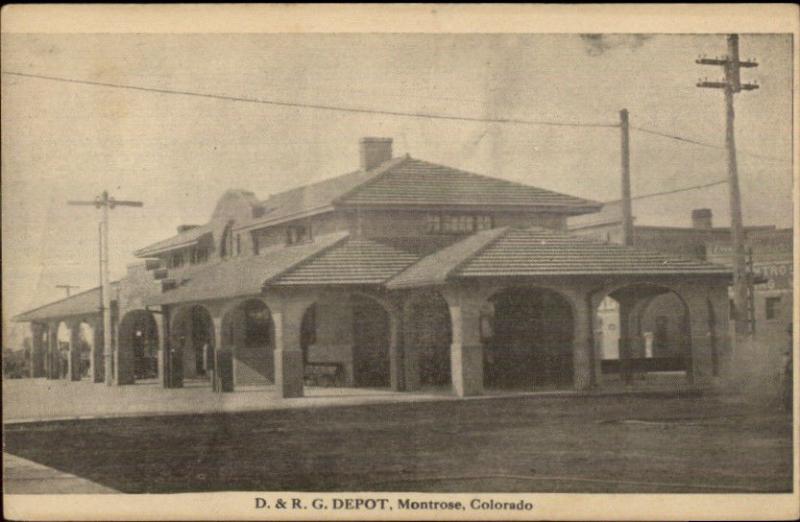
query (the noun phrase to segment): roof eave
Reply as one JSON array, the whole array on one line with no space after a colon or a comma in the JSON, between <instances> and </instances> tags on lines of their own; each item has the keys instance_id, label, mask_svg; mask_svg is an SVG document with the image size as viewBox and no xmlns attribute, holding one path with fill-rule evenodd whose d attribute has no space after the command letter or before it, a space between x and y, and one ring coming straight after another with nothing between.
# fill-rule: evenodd
<instances>
[{"instance_id":1,"label":"roof eave","mask_svg":"<svg viewBox=\"0 0 800 522\"><path fill-rule=\"evenodd\" d=\"M455 204L451 203L445 204L436 203L424 204L415 203L411 204L397 203L375 204L337 203L336 207L345 210L381 210L385 209L394 210L423 210L428 211L433 209L440 210L473 211L495 211L499 210L515 212L538 212L542 213L551 212L573 215L582 215L598 211L601 207L588 205L580 206L558 205L495 205L473 204Z\"/></svg>"}]
</instances>

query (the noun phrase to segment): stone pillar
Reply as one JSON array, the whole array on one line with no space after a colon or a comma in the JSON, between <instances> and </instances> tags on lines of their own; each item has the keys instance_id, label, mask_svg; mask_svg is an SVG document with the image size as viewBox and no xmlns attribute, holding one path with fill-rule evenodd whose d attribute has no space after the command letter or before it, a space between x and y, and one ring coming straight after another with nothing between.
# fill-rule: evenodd
<instances>
[{"instance_id":1,"label":"stone pillar","mask_svg":"<svg viewBox=\"0 0 800 522\"><path fill-rule=\"evenodd\" d=\"M72 321L68 326L70 333L68 362L67 377L69 381L81 381L81 354L80 331L80 321Z\"/></svg>"},{"instance_id":2,"label":"stone pillar","mask_svg":"<svg viewBox=\"0 0 800 522\"><path fill-rule=\"evenodd\" d=\"M389 318L389 356L390 378L390 386L393 391L403 391L407 389L405 383L403 354L402 337L402 302L387 302L387 310Z\"/></svg>"},{"instance_id":3,"label":"stone pillar","mask_svg":"<svg viewBox=\"0 0 800 522\"><path fill-rule=\"evenodd\" d=\"M405 391L414 391L419 390L421 385L419 361L418 348L415 342L415 338L413 330L413 298L408 298L404 300L402 308L402 329L403 363Z\"/></svg>"},{"instance_id":4,"label":"stone pillar","mask_svg":"<svg viewBox=\"0 0 800 522\"><path fill-rule=\"evenodd\" d=\"M194 310L190 310L187 315L185 320L184 327L185 338L182 352L183 362L183 372L184 378L197 378L196 363L196 351L194 343L195 339L194 338Z\"/></svg>"},{"instance_id":5,"label":"stone pillar","mask_svg":"<svg viewBox=\"0 0 800 522\"><path fill-rule=\"evenodd\" d=\"M102 318L93 318L90 323L93 333L93 340L91 347L89 376L92 383L100 383L104 381L104 343L102 322Z\"/></svg>"},{"instance_id":6,"label":"stone pillar","mask_svg":"<svg viewBox=\"0 0 800 522\"><path fill-rule=\"evenodd\" d=\"M115 383L117 386L135 384L135 355L132 344L132 338L124 338L119 334L123 333L127 336L131 336L133 331L120 332L118 328L117 333L117 340L114 347L114 354L116 378ZM148 332L143 332L143 341Z\"/></svg>"},{"instance_id":7,"label":"stone pillar","mask_svg":"<svg viewBox=\"0 0 800 522\"><path fill-rule=\"evenodd\" d=\"M164 337L165 341L163 359L164 377L163 386L166 388L183 388L182 354L182 347L174 333L177 326L174 321L175 317L171 309L164 308L163 322L164 326Z\"/></svg>"},{"instance_id":8,"label":"stone pillar","mask_svg":"<svg viewBox=\"0 0 800 522\"><path fill-rule=\"evenodd\" d=\"M483 300L482 296L467 288L456 287L447 289L443 293L450 310L452 329L451 360L451 377L454 394L460 397L479 395L483 394L483 347L480 336L480 311Z\"/></svg>"},{"instance_id":9,"label":"stone pillar","mask_svg":"<svg viewBox=\"0 0 800 522\"><path fill-rule=\"evenodd\" d=\"M730 374L731 348L731 341L729 333L729 305L728 288L721 285L709 289L708 299L714 315L714 323L712 343L712 349L716 349L716 356L718 367L718 375L724 377Z\"/></svg>"},{"instance_id":10,"label":"stone pillar","mask_svg":"<svg viewBox=\"0 0 800 522\"><path fill-rule=\"evenodd\" d=\"M30 327L32 337L30 359L31 369L30 377L35 378L43 377L47 375L46 369L47 355L47 343L45 342L46 326L40 323L31 322Z\"/></svg>"},{"instance_id":11,"label":"stone pillar","mask_svg":"<svg viewBox=\"0 0 800 522\"><path fill-rule=\"evenodd\" d=\"M223 345L222 336L222 315L212 317L214 331L213 348L209 347L210 352L209 357L213 360L210 364L210 375L212 383L212 389L217 392L234 392L235 378L234 372L235 368L233 353L228 347Z\"/></svg>"},{"instance_id":12,"label":"stone pillar","mask_svg":"<svg viewBox=\"0 0 800 522\"><path fill-rule=\"evenodd\" d=\"M594 351L594 344L591 319L593 312L590 296L577 294L573 300L575 305L573 355L574 388L578 391L587 391L596 384L594 369L595 360Z\"/></svg>"},{"instance_id":13,"label":"stone pillar","mask_svg":"<svg viewBox=\"0 0 800 522\"><path fill-rule=\"evenodd\" d=\"M58 322L54 323L49 323L47 327L47 339L48 343L47 350L47 379L58 379L60 371L60 356L58 352Z\"/></svg>"},{"instance_id":14,"label":"stone pillar","mask_svg":"<svg viewBox=\"0 0 800 522\"><path fill-rule=\"evenodd\" d=\"M633 374L631 366L632 350L632 335L631 331L632 327L631 321L633 313L633 304L631 300L618 298L619 308L619 372L620 380L626 385L631 385L633 382Z\"/></svg>"},{"instance_id":15,"label":"stone pillar","mask_svg":"<svg viewBox=\"0 0 800 522\"><path fill-rule=\"evenodd\" d=\"M299 294L274 292L265 299L272 315L274 326L274 332L275 348L274 353L275 365L275 383L278 396L283 398L303 397L304 365L300 342L301 327L304 311L316 300Z\"/></svg>"},{"instance_id":16,"label":"stone pillar","mask_svg":"<svg viewBox=\"0 0 800 522\"><path fill-rule=\"evenodd\" d=\"M709 288L706 282L692 285L686 284L680 287L679 294L684 300L688 308L688 315L686 327L690 334L690 347L687 347L687 353L690 363L687 372L687 379L691 383L702 385L709 384L713 378L711 348L711 334L709 326L709 314L707 298Z\"/></svg>"}]
</instances>

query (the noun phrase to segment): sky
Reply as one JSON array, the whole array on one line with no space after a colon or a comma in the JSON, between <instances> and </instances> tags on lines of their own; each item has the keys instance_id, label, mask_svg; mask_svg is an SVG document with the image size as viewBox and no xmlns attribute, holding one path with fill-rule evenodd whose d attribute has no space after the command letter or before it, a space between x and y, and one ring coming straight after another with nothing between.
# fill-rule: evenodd
<instances>
[{"instance_id":1,"label":"sky","mask_svg":"<svg viewBox=\"0 0 800 522\"><path fill-rule=\"evenodd\" d=\"M620 132L618 128L515 125L371 115L276 106L58 82L2 74L2 185L3 319L64 296L56 284L73 284L85 290L98 285L97 222L100 214L92 207L68 207L66 200L91 199L107 188L115 198L143 200L144 208L116 208L111 213L111 269L114 279L122 276L136 249L174 234L177 225L206 223L220 194L230 188L250 189L260 197L354 170L358 165L358 138L365 136L392 136L396 155L405 154L450 166L601 201L617 199L620 194ZM632 125L715 144L724 145L724 108L722 91L696 88L698 78L719 79L721 69L694 64L698 55L723 55L726 51L725 35L582 35L246 34L3 34L2 71L183 91L360 108L491 118L510 118L579 123L617 123L620 109L628 108ZM736 95L736 135L745 225L792 225L792 35L743 35L739 38L741 58L756 57L760 66L742 71L744 81L758 81L761 89ZM631 135L631 172L633 196L712 182L726 177L725 152L634 131ZM692 208L711 207L716 226L729 223L726 184L705 189L634 201L634 213L638 224L689 226ZM15 342L26 328L3 328L4 346Z\"/></svg>"}]
</instances>

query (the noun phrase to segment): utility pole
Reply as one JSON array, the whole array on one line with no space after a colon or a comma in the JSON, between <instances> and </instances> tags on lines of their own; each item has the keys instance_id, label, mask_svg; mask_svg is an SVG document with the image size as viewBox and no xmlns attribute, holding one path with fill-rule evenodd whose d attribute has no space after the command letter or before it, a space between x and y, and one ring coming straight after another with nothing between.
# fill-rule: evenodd
<instances>
[{"instance_id":1,"label":"utility pole","mask_svg":"<svg viewBox=\"0 0 800 522\"><path fill-rule=\"evenodd\" d=\"M627 246L633 245L634 233L632 211L630 174L629 119L627 109L621 109L620 114L621 146L621 180L622 184L621 197L622 211L623 233L623 244Z\"/></svg>"},{"instance_id":2,"label":"utility pole","mask_svg":"<svg viewBox=\"0 0 800 522\"><path fill-rule=\"evenodd\" d=\"M66 292L66 296L69 297L71 296L71 289L76 289L80 286L64 284L59 284L61 285L55 285L56 288L64 289Z\"/></svg>"},{"instance_id":3,"label":"utility pole","mask_svg":"<svg viewBox=\"0 0 800 522\"><path fill-rule=\"evenodd\" d=\"M734 120L734 95L740 91L757 89L758 85L754 83L740 83L740 68L751 68L759 65L753 60L739 60L738 35L732 34L727 37L727 56L712 58L701 57L696 60L697 64L723 66L725 78L719 81L702 80L697 83L697 87L720 89L724 91L726 107L726 142L729 192L733 249L734 287L734 314L736 336L745 336L751 333L749 326L748 299L748 284L740 194L735 143Z\"/></svg>"},{"instance_id":4,"label":"utility pole","mask_svg":"<svg viewBox=\"0 0 800 522\"><path fill-rule=\"evenodd\" d=\"M96 197L94 201L68 201L68 205L83 206L93 206L102 211L100 227L100 270L103 324L105 384L109 386L114 384L113 372L114 366L111 333L111 299L109 265L109 211L117 206L142 207L144 203L137 201L117 200L109 196L106 190L101 195Z\"/></svg>"}]
</instances>

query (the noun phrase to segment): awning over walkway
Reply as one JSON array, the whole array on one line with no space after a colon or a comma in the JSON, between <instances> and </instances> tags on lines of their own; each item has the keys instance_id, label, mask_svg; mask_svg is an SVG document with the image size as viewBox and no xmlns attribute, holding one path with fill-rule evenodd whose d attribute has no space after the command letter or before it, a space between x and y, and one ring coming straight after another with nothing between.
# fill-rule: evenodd
<instances>
[{"instance_id":1,"label":"awning over walkway","mask_svg":"<svg viewBox=\"0 0 800 522\"><path fill-rule=\"evenodd\" d=\"M143 299L146 305L159 305L227 298L260 294L264 283L290 270L303 262L313 258L347 238L346 231L317 237L312 242L300 244L289 247L281 247L265 250L258 255L227 259L193 273L184 281L180 281L178 287L155 296Z\"/></svg>"},{"instance_id":2,"label":"awning over walkway","mask_svg":"<svg viewBox=\"0 0 800 522\"><path fill-rule=\"evenodd\" d=\"M476 234L424 258L385 284L389 290L439 284L455 279L493 277L613 275L730 275L729 268L700 260L687 258L583 238L538 227L524 229L502 228Z\"/></svg>"},{"instance_id":3,"label":"awning over walkway","mask_svg":"<svg viewBox=\"0 0 800 522\"><path fill-rule=\"evenodd\" d=\"M31 322L52 320L96 314L100 314L101 304L101 291L100 287L91 289L17 315L12 319L16 322ZM115 297L119 282L112 282L112 301Z\"/></svg>"}]
</instances>

